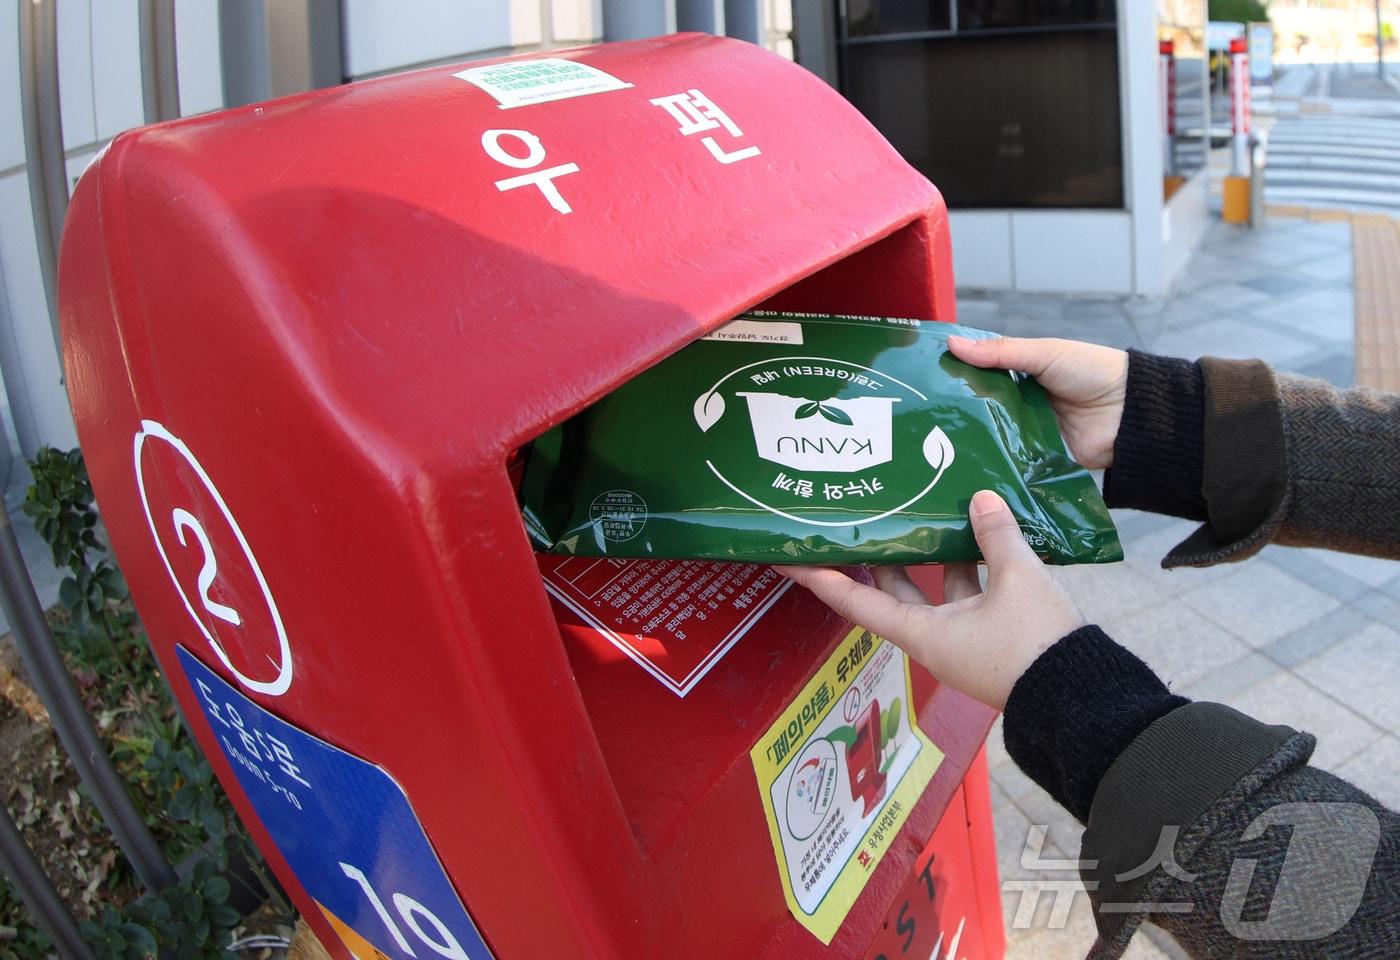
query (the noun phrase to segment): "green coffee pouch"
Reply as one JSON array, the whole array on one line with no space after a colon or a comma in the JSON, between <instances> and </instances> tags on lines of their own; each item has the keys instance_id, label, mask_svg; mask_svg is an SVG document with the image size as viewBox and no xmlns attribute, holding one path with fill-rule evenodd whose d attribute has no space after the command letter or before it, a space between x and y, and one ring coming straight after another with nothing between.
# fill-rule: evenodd
<instances>
[{"instance_id":1,"label":"green coffee pouch","mask_svg":"<svg viewBox=\"0 0 1400 960\"><path fill-rule=\"evenodd\" d=\"M1032 548L1052 564L1120 561L1122 552L1111 517L1090 475L1069 456L1044 390L1028 375L972 368L946 350L949 334L985 339L995 335L955 325L886 318L753 312L675 353L533 443L521 487L525 525L539 550L582 556L688 558L772 563L887 564L980 560L967 515L973 493L993 488L1007 500Z\"/></svg>"}]
</instances>

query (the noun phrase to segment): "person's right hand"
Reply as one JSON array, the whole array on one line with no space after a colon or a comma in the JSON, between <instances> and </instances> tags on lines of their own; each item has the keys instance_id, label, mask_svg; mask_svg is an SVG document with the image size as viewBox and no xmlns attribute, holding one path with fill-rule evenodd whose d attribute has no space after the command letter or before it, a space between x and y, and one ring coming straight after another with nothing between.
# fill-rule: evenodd
<instances>
[{"instance_id":1,"label":"person's right hand","mask_svg":"<svg viewBox=\"0 0 1400 960\"><path fill-rule=\"evenodd\" d=\"M1122 417L1129 359L1124 351L1093 344L1060 339L997 338L980 341L951 335L948 339L949 350L960 359L976 367L1016 370L1032 375L1046 390L1071 453L1080 464L1091 469L1107 468L1112 464L1114 444Z\"/></svg>"},{"instance_id":2,"label":"person's right hand","mask_svg":"<svg viewBox=\"0 0 1400 960\"><path fill-rule=\"evenodd\" d=\"M875 586L864 584L833 567L777 566L778 571L815 594L841 616L891 641L928 669L941 682L999 710L1003 709L1016 682L1040 655L1060 639L1087 624L1085 618L1028 545L1011 510L1000 496L989 490L974 494L969 506L972 529L986 561L988 585L983 593L975 564L949 564L944 567L944 604L931 604L902 567L872 567Z\"/></svg>"}]
</instances>

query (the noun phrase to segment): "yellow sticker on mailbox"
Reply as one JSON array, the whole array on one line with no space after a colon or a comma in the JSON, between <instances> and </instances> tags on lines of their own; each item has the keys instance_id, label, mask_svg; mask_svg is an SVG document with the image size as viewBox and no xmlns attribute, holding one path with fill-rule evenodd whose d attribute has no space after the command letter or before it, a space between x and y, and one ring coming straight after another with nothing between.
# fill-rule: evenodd
<instances>
[{"instance_id":1,"label":"yellow sticker on mailbox","mask_svg":"<svg viewBox=\"0 0 1400 960\"><path fill-rule=\"evenodd\" d=\"M345 947L356 960L393 960L389 956L380 951L361 936L351 927L317 901L317 905Z\"/></svg>"},{"instance_id":2,"label":"yellow sticker on mailbox","mask_svg":"<svg viewBox=\"0 0 1400 960\"><path fill-rule=\"evenodd\" d=\"M795 918L824 943L829 944L944 757L918 726L913 711L912 685L907 656L895 646L857 627L848 635L751 751L785 898Z\"/></svg>"}]
</instances>

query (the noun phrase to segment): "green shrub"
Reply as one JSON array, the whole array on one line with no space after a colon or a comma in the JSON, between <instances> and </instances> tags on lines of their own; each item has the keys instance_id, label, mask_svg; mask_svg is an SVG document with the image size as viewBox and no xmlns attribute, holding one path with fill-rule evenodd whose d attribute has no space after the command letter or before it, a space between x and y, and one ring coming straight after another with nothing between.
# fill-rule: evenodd
<instances>
[{"instance_id":1,"label":"green shrub","mask_svg":"<svg viewBox=\"0 0 1400 960\"><path fill-rule=\"evenodd\" d=\"M79 926L101 960L137 960L165 951L182 960L228 960L235 956L225 949L244 917L228 903L231 885L224 875L232 862L244 861L262 878L261 862L208 765L182 725L133 608L124 578L101 540L93 493L80 450L60 451L44 447L30 463L33 479L21 508L50 547L54 564L67 572L58 591L63 614L53 618L55 636L99 729L113 746L113 761L171 862L195 859L184 880L154 896L117 898ZM17 927L13 940L0 939L0 960L32 960L45 955L37 935ZM21 915L8 888L0 884L0 931L8 916ZM268 880L262 895L282 902Z\"/></svg>"},{"instance_id":2,"label":"green shrub","mask_svg":"<svg viewBox=\"0 0 1400 960\"><path fill-rule=\"evenodd\" d=\"M1252 22L1263 22L1269 19L1266 4L1257 0L1209 0L1208 15L1210 21L1229 21L1245 23Z\"/></svg>"}]
</instances>

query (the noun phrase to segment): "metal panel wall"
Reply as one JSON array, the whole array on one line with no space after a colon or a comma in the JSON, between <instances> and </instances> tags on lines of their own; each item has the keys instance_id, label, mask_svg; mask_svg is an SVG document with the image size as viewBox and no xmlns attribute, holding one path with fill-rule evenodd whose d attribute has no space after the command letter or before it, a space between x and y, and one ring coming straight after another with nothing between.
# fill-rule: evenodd
<instances>
[{"instance_id":1,"label":"metal panel wall","mask_svg":"<svg viewBox=\"0 0 1400 960\"><path fill-rule=\"evenodd\" d=\"M340 84L344 76L340 3L336 0L219 0L221 63L225 104L231 106L254 103L297 92Z\"/></svg>"},{"instance_id":2,"label":"metal panel wall","mask_svg":"<svg viewBox=\"0 0 1400 960\"><path fill-rule=\"evenodd\" d=\"M0 489L4 486L15 452L29 457L43 444L66 448L77 445L50 318L54 263L53 254L69 189L88 161L113 136L148 119L143 67L162 85L153 118L175 116L183 99L186 115L223 106L218 83L217 0L163 0L145 5L69 0L51 0L38 4L0 0L0 74L14 79L0 85L0 367L9 414L3 425L8 439L0 441ZM30 24L51 12L55 31L40 50ZM29 112L36 157L45 157L43 163L27 159L24 117ZM35 68L46 71L42 85Z\"/></svg>"}]
</instances>

